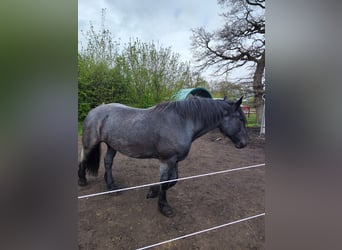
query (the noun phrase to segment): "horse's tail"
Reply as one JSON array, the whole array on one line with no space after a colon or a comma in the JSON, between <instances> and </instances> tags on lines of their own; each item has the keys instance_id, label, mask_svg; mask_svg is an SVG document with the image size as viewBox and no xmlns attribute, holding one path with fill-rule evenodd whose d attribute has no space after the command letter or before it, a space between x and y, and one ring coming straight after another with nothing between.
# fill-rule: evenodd
<instances>
[{"instance_id":1,"label":"horse's tail","mask_svg":"<svg viewBox=\"0 0 342 250\"><path fill-rule=\"evenodd\" d=\"M86 117L83 123L82 142L83 147L81 154L81 164L80 164L82 171L81 175L84 175L86 170L91 175L97 176L99 168L100 163L101 145L100 133L100 129L103 125L103 120L102 113L98 111L101 106L90 111Z\"/></svg>"},{"instance_id":2,"label":"horse's tail","mask_svg":"<svg viewBox=\"0 0 342 250\"><path fill-rule=\"evenodd\" d=\"M89 174L96 176L97 176L100 163L101 146L99 142L98 144L94 145L90 150L86 150L89 152L85 154L84 152L84 148L82 149L81 158L81 162L84 164L85 168Z\"/></svg>"}]
</instances>

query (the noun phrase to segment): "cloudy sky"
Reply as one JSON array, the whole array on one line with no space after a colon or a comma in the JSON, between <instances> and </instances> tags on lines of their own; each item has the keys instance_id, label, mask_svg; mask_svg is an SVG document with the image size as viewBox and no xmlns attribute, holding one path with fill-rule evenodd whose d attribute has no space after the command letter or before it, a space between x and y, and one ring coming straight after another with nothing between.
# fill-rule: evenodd
<instances>
[{"instance_id":1,"label":"cloudy sky","mask_svg":"<svg viewBox=\"0 0 342 250\"><path fill-rule=\"evenodd\" d=\"M172 51L181 55L182 61L193 61L191 50L191 29L203 27L210 32L222 26L223 20L218 14L222 12L216 0L113 0L78 0L78 17L79 45L85 43L84 35L82 35L81 30L88 31L90 20L96 28L100 28L101 24L101 15L102 9L106 9L106 16L105 27L109 29L113 36L114 40L119 40L123 44L129 41L130 38L138 38L144 42L153 42L163 47L171 47Z\"/></svg>"}]
</instances>

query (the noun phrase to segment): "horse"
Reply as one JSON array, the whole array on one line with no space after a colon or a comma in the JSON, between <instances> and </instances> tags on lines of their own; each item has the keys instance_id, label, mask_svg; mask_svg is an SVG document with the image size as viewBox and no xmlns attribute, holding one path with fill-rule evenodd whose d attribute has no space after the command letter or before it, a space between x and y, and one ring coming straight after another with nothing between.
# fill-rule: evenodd
<instances>
[{"instance_id":1,"label":"horse","mask_svg":"<svg viewBox=\"0 0 342 250\"><path fill-rule=\"evenodd\" d=\"M246 127L246 118L241 108L242 96L236 103L225 98L221 99L214 99L199 97L192 98L178 101L163 102L147 109L134 108L117 103L103 104L89 111L84 121L83 127L82 146L78 172L78 183L81 187L87 184L86 171L90 174L97 176L99 167L100 155L100 143L104 142L107 146L107 151L104 158L105 172L104 177L108 190L114 190L118 188L115 184L112 174L112 164L117 151L127 156L137 158L154 158L160 160L160 182L164 181L178 179L178 162L184 160L189 153L192 142L213 129L219 128L222 134L228 137L237 148L244 148L248 142L248 135ZM173 209L169 204L166 196L167 190L176 184L177 180L163 184L150 187L147 198L158 198L158 209L165 216L173 216Z\"/></svg>"}]
</instances>

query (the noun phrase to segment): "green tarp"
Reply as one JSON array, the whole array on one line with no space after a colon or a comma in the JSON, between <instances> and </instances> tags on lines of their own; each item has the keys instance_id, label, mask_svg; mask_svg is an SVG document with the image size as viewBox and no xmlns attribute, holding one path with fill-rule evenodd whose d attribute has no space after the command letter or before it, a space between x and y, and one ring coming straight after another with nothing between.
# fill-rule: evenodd
<instances>
[{"instance_id":1,"label":"green tarp","mask_svg":"<svg viewBox=\"0 0 342 250\"><path fill-rule=\"evenodd\" d=\"M208 98L212 98L211 93L210 95L209 91L204 88L200 87L196 88L191 88L183 89L179 90L176 94L175 93L172 97L173 100L180 100L190 98L193 96L198 96Z\"/></svg>"}]
</instances>

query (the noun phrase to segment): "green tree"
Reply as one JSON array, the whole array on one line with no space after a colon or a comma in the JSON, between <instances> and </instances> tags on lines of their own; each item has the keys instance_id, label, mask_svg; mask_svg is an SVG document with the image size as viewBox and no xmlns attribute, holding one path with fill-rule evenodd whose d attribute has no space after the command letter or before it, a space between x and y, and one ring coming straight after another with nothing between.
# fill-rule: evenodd
<instances>
[{"instance_id":1,"label":"green tree","mask_svg":"<svg viewBox=\"0 0 342 250\"><path fill-rule=\"evenodd\" d=\"M201 76L200 72L191 72L190 75L190 79L189 77L188 81L185 85L185 87L190 88L202 87L208 89L210 89L210 86L208 82Z\"/></svg>"},{"instance_id":2,"label":"green tree","mask_svg":"<svg viewBox=\"0 0 342 250\"><path fill-rule=\"evenodd\" d=\"M169 99L172 94L178 88L186 83L189 78L190 71L188 63L180 62L179 55L172 52L170 48L157 47L153 42L147 43L142 42L138 39L130 41L123 50L119 60L121 69L126 82L129 81L132 85L134 92L133 100L138 106L145 107Z\"/></svg>"},{"instance_id":3,"label":"green tree","mask_svg":"<svg viewBox=\"0 0 342 250\"><path fill-rule=\"evenodd\" d=\"M105 9L102 9L101 24L101 29L98 31L95 30L94 25L90 21L90 28L86 32L82 31L82 33L87 39L87 43L85 47L81 47L81 55L96 64L102 63L109 67L113 67L115 60L118 55L119 42L113 40L111 32L105 27Z\"/></svg>"},{"instance_id":4,"label":"green tree","mask_svg":"<svg viewBox=\"0 0 342 250\"><path fill-rule=\"evenodd\" d=\"M222 97L226 96L231 100L237 100L235 99L242 97L240 96L244 96L244 94L243 90L240 85L225 81L220 81L215 84L213 88L215 92L216 93L220 95Z\"/></svg>"},{"instance_id":5,"label":"green tree","mask_svg":"<svg viewBox=\"0 0 342 250\"><path fill-rule=\"evenodd\" d=\"M78 54L78 118L79 120L83 120L90 108L89 96L90 92L88 87L89 87L88 75L87 64L81 54Z\"/></svg>"},{"instance_id":6,"label":"green tree","mask_svg":"<svg viewBox=\"0 0 342 250\"><path fill-rule=\"evenodd\" d=\"M119 43L114 41L109 30L105 28L105 11L103 8L102 13L102 25L100 31L96 31L92 23L90 23L90 27L88 31L82 33L87 37L87 43L85 47L81 47L78 56L78 100L79 120L83 120L90 109L95 107L102 103L115 102L121 102L128 99L125 97L127 87L121 80L121 75L115 68L115 62L118 55L118 49Z\"/></svg>"},{"instance_id":7,"label":"green tree","mask_svg":"<svg viewBox=\"0 0 342 250\"><path fill-rule=\"evenodd\" d=\"M79 120L83 120L89 110L103 103L117 102L137 107L147 107L171 98L172 94L191 80L191 75L189 63L181 62L178 54L172 52L171 48L164 48L160 46L156 46L153 42L147 43L141 42L139 39L131 40L119 51L119 43L114 41L110 32L104 25L106 11L102 10L102 27L98 32L90 22L90 28L87 32L83 33L87 39L87 43L85 47L81 47L78 56L78 82Z\"/></svg>"}]
</instances>

